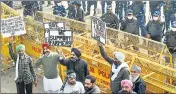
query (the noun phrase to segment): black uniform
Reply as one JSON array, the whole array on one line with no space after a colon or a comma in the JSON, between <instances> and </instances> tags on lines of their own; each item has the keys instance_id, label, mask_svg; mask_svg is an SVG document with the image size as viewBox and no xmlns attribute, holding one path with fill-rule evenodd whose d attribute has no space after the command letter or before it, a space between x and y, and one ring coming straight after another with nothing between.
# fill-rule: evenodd
<instances>
[{"instance_id":1,"label":"black uniform","mask_svg":"<svg viewBox=\"0 0 176 94\"><path fill-rule=\"evenodd\" d=\"M111 14L107 13L106 13L104 14L100 17L102 21L104 21L108 27L116 29L119 29L119 21L117 17L118 16L112 13Z\"/></svg>"},{"instance_id":2,"label":"black uniform","mask_svg":"<svg viewBox=\"0 0 176 94\"><path fill-rule=\"evenodd\" d=\"M136 18L132 18L131 20L127 18L126 18L123 20L122 21L120 29L123 31L137 35L139 35L139 26L138 22Z\"/></svg>"}]
</instances>

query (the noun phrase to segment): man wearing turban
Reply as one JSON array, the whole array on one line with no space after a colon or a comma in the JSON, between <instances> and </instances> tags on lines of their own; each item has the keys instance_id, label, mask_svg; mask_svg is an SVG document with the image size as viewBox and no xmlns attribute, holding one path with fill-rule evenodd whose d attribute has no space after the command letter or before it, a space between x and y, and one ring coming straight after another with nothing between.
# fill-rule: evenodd
<instances>
[{"instance_id":1,"label":"man wearing turban","mask_svg":"<svg viewBox=\"0 0 176 94\"><path fill-rule=\"evenodd\" d=\"M43 52L40 57L36 62L34 66L36 68L40 65L42 64L44 69L44 75L43 79L44 91L48 93L59 93L60 89L62 85L63 84L61 79L59 75L58 74L57 67L58 69L57 65L59 64L58 60L59 56L58 53L54 52L52 52L50 51L51 47L50 48L49 44L46 43L42 44L42 46Z\"/></svg>"},{"instance_id":2,"label":"man wearing turban","mask_svg":"<svg viewBox=\"0 0 176 94\"><path fill-rule=\"evenodd\" d=\"M62 65L67 67L67 70L74 70L77 76L76 77L76 81L79 81L83 83L84 85L84 82L85 78L88 74L89 76L88 65L81 57L81 52L76 48L72 48L71 51L71 57L69 59L65 59L64 55L63 54L59 54L63 56L60 56L59 61L61 65L62 63Z\"/></svg>"},{"instance_id":3,"label":"man wearing turban","mask_svg":"<svg viewBox=\"0 0 176 94\"><path fill-rule=\"evenodd\" d=\"M130 71L129 73L129 68L126 62L125 61L125 55L123 53L119 52L117 52L117 51L113 53L114 57L113 55L114 58L109 57L104 50L104 48L103 48L101 43L98 42L97 45L99 46L100 52L102 56L111 66L111 72L110 85L112 92L112 94L116 94L121 90L120 83L122 80L129 79Z\"/></svg>"},{"instance_id":4,"label":"man wearing turban","mask_svg":"<svg viewBox=\"0 0 176 94\"><path fill-rule=\"evenodd\" d=\"M129 80L122 80L121 82L121 86L122 90L117 93L120 94L137 94L137 93L133 91L132 86L133 88L133 83ZM140 92L139 94L141 94Z\"/></svg>"},{"instance_id":5,"label":"man wearing turban","mask_svg":"<svg viewBox=\"0 0 176 94\"><path fill-rule=\"evenodd\" d=\"M15 79L14 79L16 83L17 91L18 94L25 94L25 89L27 94L32 94L33 80L36 87L37 85L36 75L33 69L32 62L32 58L25 53L25 46L22 44L20 44L16 46L16 50L17 54L14 53L12 43L13 45L12 41L13 43L13 38L14 37L10 38L10 42L8 48L9 46L9 53L12 59L14 60L16 69L15 72L16 72L15 77Z\"/></svg>"}]
</instances>

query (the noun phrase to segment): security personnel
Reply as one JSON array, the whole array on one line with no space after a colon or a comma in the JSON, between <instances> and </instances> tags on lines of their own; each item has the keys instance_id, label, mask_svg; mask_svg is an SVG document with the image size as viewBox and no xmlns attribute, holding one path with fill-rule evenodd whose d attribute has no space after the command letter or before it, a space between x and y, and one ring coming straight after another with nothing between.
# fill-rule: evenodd
<instances>
[{"instance_id":1,"label":"security personnel","mask_svg":"<svg viewBox=\"0 0 176 94\"><path fill-rule=\"evenodd\" d=\"M170 24L172 12L172 5L170 0L166 1L164 1L164 12L166 24L166 31L168 31L170 27Z\"/></svg>"},{"instance_id":2,"label":"security personnel","mask_svg":"<svg viewBox=\"0 0 176 94\"><path fill-rule=\"evenodd\" d=\"M129 1L116 1L116 7L115 12L118 17L119 15L120 20L124 19L123 18L123 9L124 11L126 16L126 13L128 9L129 5Z\"/></svg>"},{"instance_id":3,"label":"security personnel","mask_svg":"<svg viewBox=\"0 0 176 94\"><path fill-rule=\"evenodd\" d=\"M34 9L35 1L23 1L21 2L24 7L23 14L23 16L28 16L26 15L33 16L34 12Z\"/></svg>"},{"instance_id":4,"label":"security personnel","mask_svg":"<svg viewBox=\"0 0 176 94\"><path fill-rule=\"evenodd\" d=\"M102 14L106 13L105 12L105 4L106 2L107 6L112 5L112 1L101 1L102 9Z\"/></svg>"},{"instance_id":5,"label":"security personnel","mask_svg":"<svg viewBox=\"0 0 176 94\"><path fill-rule=\"evenodd\" d=\"M167 31L165 35L166 37L166 44L169 49L169 50L172 55L174 68L176 68L176 21L173 21L171 24L172 27L171 30Z\"/></svg>"},{"instance_id":6,"label":"security personnel","mask_svg":"<svg viewBox=\"0 0 176 94\"><path fill-rule=\"evenodd\" d=\"M145 2L141 1L134 1L131 6L131 8L133 11L133 15L137 18L139 25L141 29L141 35L144 36L145 36L145 11L144 6L145 8Z\"/></svg>"},{"instance_id":7,"label":"security personnel","mask_svg":"<svg viewBox=\"0 0 176 94\"><path fill-rule=\"evenodd\" d=\"M54 15L58 15L64 17L66 16L66 10L64 6L63 6L61 2L63 1L54 1L55 5L53 8L53 13Z\"/></svg>"},{"instance_id":8,"label":"security personnel","mask_svg":"<svg viewBox=\"0 0 176 94\"><path fill-rule=\"evenodd\" d=\"M76 1L69 1L68 12L68 13L67 17L71 19L76 19L77 10L76 7Z\"/></svg>"},{"instance_id":9,"label":"security personnel","mask_svg":"<svg viewBox=\"0 0 176 94\"><path fill-rule=\"evenodd\" d=\"M164 12L166 24L166 30L168 31L170 27L170 21L172 24L172 21L175 21L176 5L176 1L165 1L164 8Z\"/></svg>"},{"instance_id":10,"label":"security personnel","mask_svg":"<svg viewBox=\"0 0 176 94\"><path fill-rule=\"evenodd\" d=\"M163 7L164 1L149 1L150 9L151 15L153 15L155 11L159 11L160 13L161 9L162 5Z\"/></svg>"},{"instance_id":11,"label":"security personnel","mask_svg":"<svg viewBox=\"0 0 176 94\"><path fill-rule=\"evenodd\" d=\"M127 17L125 17L122 21L120 29L125 32L131 33L137 35L139 35L139 27L137 19L133 16L133 11L132 10L128 10L127 13Z\"/></svg>"},{"instance_id":12,"label":"security personnel","mask_svg":"<svg viewBox=\"0 0 176 94\"><path fill-rule=\"evenodd\" d=\"M110 5L108 6L107 7L107 13L104 14L100 17L102 21L104 21L108 27L116 29L119 29L119 21L117 15L115 15L112 11L112 6Z\"/></svg>"},{"instance_id":13,"label":"security personnel","mask_svg":"<svg viewBox=\"0 0 176 94\"><path fill-rule=\"evenodd\" d=\"M161 15L160 11L155 11L153 15L153 20L150 20L147 24L146 29L147 33L146 37L156 41L161 42L161 41L165 27L163 26L165 25L164 22L161 21L160 16Z\"/></svg>"},{"instance_id":14,"label":"security personnel","mask_svg":"<svg viewBox=\"0 0 176 94\"><path fill-rule=\"evenodd\" d=\"M85 12L86 10L86 0L82 0L82 6L84 10Z\"/></svg>"},{"instance_id":15,"label":"security personnel","mask_svg":"<svg viewBox=\"0 0 176 94\"><path fill-rule=\"evenodd\" d=\"M94 5L94 15L93 13L94 17L96 15L97 5L97 1L87 1L88 3L86 16L89 15L90 15L90 11L91 5Z\"/></svg>"},{"instance_id":16,"label":"security personnel","mask_svg":"<svg viewBox=\"0 0 176 94\"><path fill-rule=\"evenodd\" d=\"M6 0L8 1L2 1L2 2L12 8L13 8L13 1Z\"/></svg>"},{"instance_id":17,"label":"security personnel","mask_svg":"<svg viewBox=\"0 0 176 94\"><path fill-rule=\"evenodd\" d=\"M84 12L82 8L81 7L81 1L77 1L76 4L77 12L76 16L76 20L80 21L85 22L84 17Z\"/></svg>"}]
</instances>

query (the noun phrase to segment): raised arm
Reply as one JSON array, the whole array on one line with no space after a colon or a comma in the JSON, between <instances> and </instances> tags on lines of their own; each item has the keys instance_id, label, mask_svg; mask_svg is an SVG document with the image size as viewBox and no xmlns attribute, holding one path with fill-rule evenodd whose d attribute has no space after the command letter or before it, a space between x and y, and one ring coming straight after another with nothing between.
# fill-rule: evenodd
<instances>
[{"instance_id":1,"label":"raised arm","mask_svg":"<svg viewBox=\"0 0 176 94\"><path fill-rule=\"evenodd\" d=\"M10 42L8 46L9 50L9 53L11 57L15 62L16 64L17 56L14 52L12 43L13 41L13 36L10 40Z\"/></svg>"},{"instance_id":2,"label":"raised arm","mask_svg":"<svg viewBox=\"0 0 176 94\"><path fill-rule=\"evenodd\" d=\"M115 61L113 59L108 56L104 50L105 49L101 46L103 45L98 44L99 46L100 52L103 58L110 64L111 64Z\"/></svg>"}]
</instances>

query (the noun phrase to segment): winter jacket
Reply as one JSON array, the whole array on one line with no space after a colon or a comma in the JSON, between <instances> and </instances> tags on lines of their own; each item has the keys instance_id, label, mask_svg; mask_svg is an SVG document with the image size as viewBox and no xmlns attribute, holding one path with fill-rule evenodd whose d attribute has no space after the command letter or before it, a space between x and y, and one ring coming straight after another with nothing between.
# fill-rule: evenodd
<instances>
[{"instance_id":1,"label":"winter jacket","mask_svg":"<svg viewBox=\"0 0 176 94\"><path fill-rule=\"evenodd\" d=\"M79 81L83 83L84 85L85 78L88 74L89 75L88 65L84 60L80 58L75 62L74 62L70 59L60 59L59 57L59 60L60 64L67 67L67 70L74 70L76 74L76 81Z\"/></svg>"},{"instance_id":2,"label":"winter jacket","mask_svg":"<svg viewBox=\"0 0 176 94\"><path fill-rule=\"evenodd\" d=\"M137 19L134 18L130 20L126 18L122 21L121 26L121 30L123 31L137 35L139 35L139 25Z\"/></svg>"},{"instance_id":3,"label":"winter jacket","mask_svg":"<svg viewBox=\"0 0 176 94\"><path fill-rule=\"evenodd\" d=\"M138 94L145 94L146 88L146 86L144 81L139 75L139 78L134 82L133 83L133 91L137 93Z\"/></svg>"},{"instance_id":4,"label":"winter jacket","mask_svg":"<svg viewBox=\"0 0 176 94\"><path fill-rule=\"evenodd\" d=\"M129 79L129 74L130 76L129 70L125 67L123 67L119 72L117 75L118 76L114 79L116 80L111 81L113 80L110 79L110 85L112 93L118 93L121 89L121 81L127 79ZM100 50L100 52L103 58L111 65L114 63L115 63L113 59L108 56L107 55L104 50L102 46L99 46ZM113 74L114 74L111 70L110 78Z\"/></svg>"},{"instance_id":5,"label":"winter jacket","mask_svg":"<svg viewBox=\"0 0 176 94\"><path fill-rule=\"evenodd\" d=\"M76 20L80 21L85 22L84 17L84 12L82 8L78 7L77 9Z\"/></svg>"},{"instance_id":6,"label":"winter jacket","mask_svg":"<svg viewBox=\"0 0 176 94\"><path fill-rule=\"evenodd\" d=\"M176 47L176 32L171 31L167 31L169 32L166 32L165 37L166 35L166 44L168 47L171 53L176 52L176 51L173 50L174 47Z\"/></svg>"}]
</instances>

